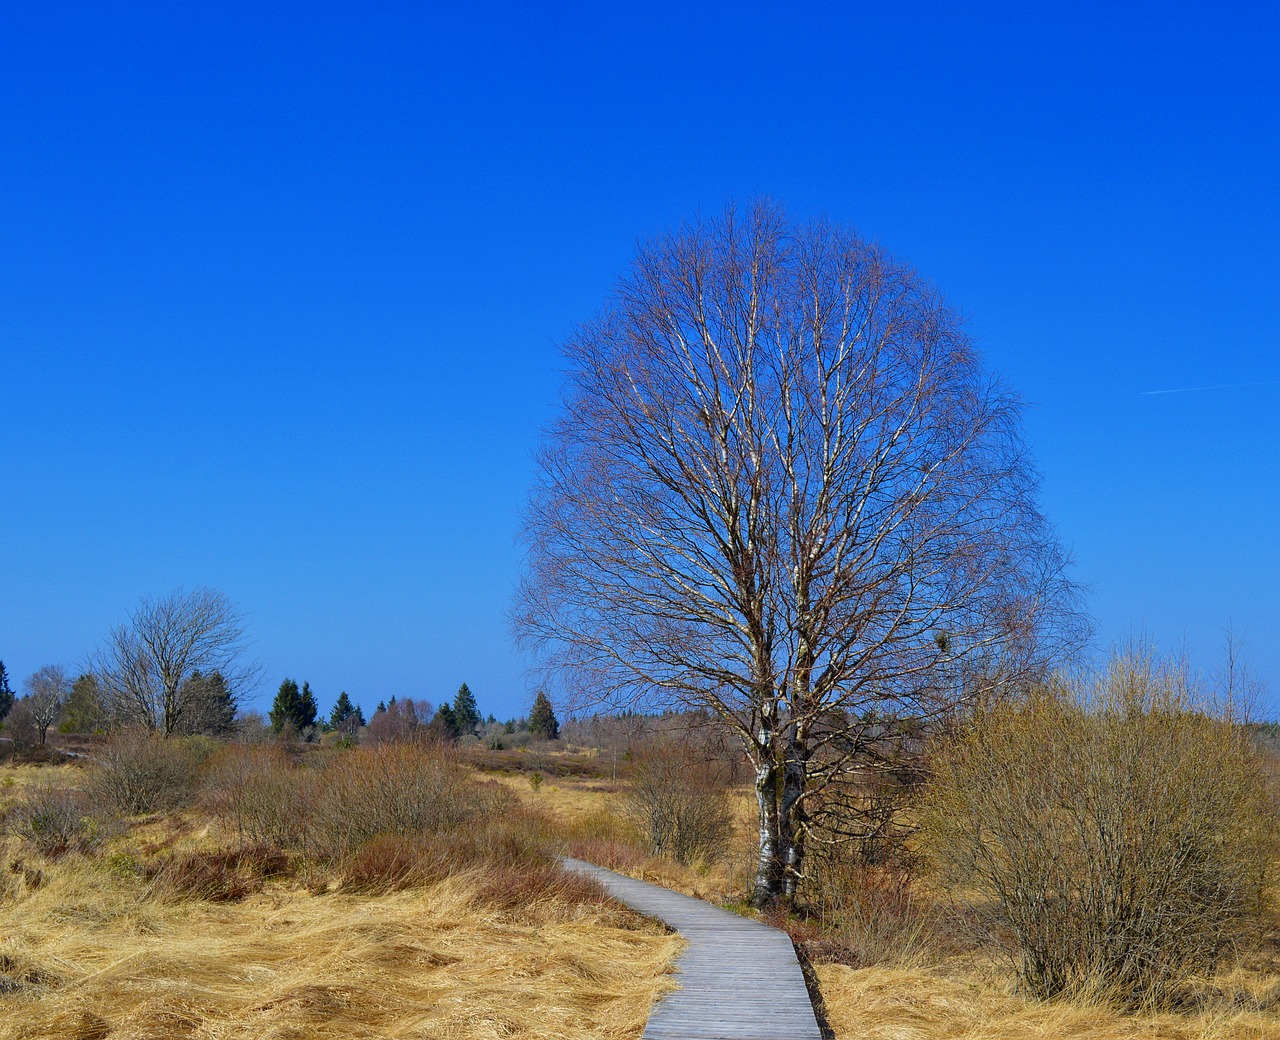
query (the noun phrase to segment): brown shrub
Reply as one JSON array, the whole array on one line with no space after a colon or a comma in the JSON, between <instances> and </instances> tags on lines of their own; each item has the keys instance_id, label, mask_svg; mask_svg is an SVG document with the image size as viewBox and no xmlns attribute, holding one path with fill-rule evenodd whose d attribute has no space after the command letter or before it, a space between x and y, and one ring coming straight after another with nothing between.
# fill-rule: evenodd
<instances>
[{"instance_id":1,"label":"brown shrub","mask_svg":"<svg viewBox=\"0 0 1280 1040\"><path fill-rule=\"evenodd\" d=\"M378 893L431 884L460 871L478 871L492 880L487 890L505 907L514 896L497 896L526 890L514 880L525 873L537 879L529 883L541 893L562 889L567 896L581 888L555 877L550 826L541 814L522 808L510 790L494 782L477 782L454 749L440 745L389 743L339 751L324 758L316 768L297 765L277 747L229 747L211 762L207 771L207 804L245 840L296 849L307 856L309 873L323 864L336 871L342 891ZM240 898L252 883L232 854L178 856L158 870L157 881L175 892L219 899ZM315 891L326 890L331 881L313 875L309 882Z\"/></svg>"},{"instance_id":2,"label":"brown shrub","mask_svg":"<svg viewBox=\"0 0 1280 1040\"><path fill-rule=\"evenodd\" d=\"M5 829L16 836L25 847L46 857L56 859L70 852L88 853L100 847L110 831L109 821L95 811L91 799L84 791L46 783L32 785L22 801L5 815Z\"/></svg>"},{"instance_id":3,"label":"brown shrub","mask_svg":"<svg viewBox=\"0 0 1280 1040\"><path fill-rule=\"evenodd\" d=\"M480 900L499 909L510 912L523 909L537 902L554 901L581 906L604 906L610 902L609 894L598 881L587 876L566 870L557 863L549 860L541 863L503 864L494 867L484 874L477 891Z\"/></svg>"},{"instance_id":4,"label":"brown shrub","mask_svg":"<svg viewBox=\"0 0 1280 1040\"><path fill-rule=\"evenodd\" d=\"M884 964L921 963L947 953L948 944L934 920L916 898L909 873L900 863L868 864L844 845L817 850L809 858L804 891L807 899L804 918L781 916L778 925L787 929L812 961L839 963L858 968Z\"/></svg>"},{"instance_id":5,"label":"brown shrub","mask_svg":"<svg viewBox=\"0 0 1280 1040\"><path fill-rule=\"evenodd\" d=\"M115 732L96 752L98 764L90 775L89 788L94 797L123 815L138 815L171 810L191 804L200 786L200 768L216 745L204 738L165 738L140 728Z\"/></svg>"},{"instance_id":6,"label":"brown shrub","mask_svg":"<svg viewBox=\"0 0 1280 1040\"><path fill-rule=\"evenodd\" d=\"M351 891L380 892L431 884L453 874L471 870L505 878L510 874L541 871L557 863L550 851L547 822L537 814L513 805L507 813L489 815L472 820L467 826L446 833L409 835L385 833L374 836L343 861L341 889Z\"/></svg>"},{"instance_id":7,"label":"brown shrub","mask_svg":"<svg viewBox=\"0 0 1280 1040\"><path fill-rule=\"evenodd\" d=\"M701 749L677 737L653 737L635 751L630 773L630 785L624 797L625 812L645 837L648 847L656 854L669 855L682 865L697 859L712 857L723 847L732 830L727 793L727 775L722 763L708 757Z\"/></svg>"},{"instance_id":8,"label":"brown shrub","mask_svg":"<svg viewBox=\"0 0 1280 1040\"><path fill-rule=\"evenodd\" d=\"M614 871L640 876L651 856L631 842L607 837L579 836L568 841L568 854Z\"/></svg>"},{"instance_id":9,"label":"brown shrub","mask_svg":"<svg viewBox=\"0 0 1280 1040\"><path fill-rule=\"evenodd\" d=\"M232 849L188 852L170 857L146 869L145 876L149 877L157 891L179 897L216 902L238 901L248 895L262 890L267 880L288 875L292 868L292 861L284 852L272 846L261 845Z\"/></svg>"},{"instance_id":10,"label":"brown shrub","mask_svg":"<svg viewBox=\"0 0 1280 1040\"><path fill-rule=\"evenodd\" d=\"M278 745L229 745L215 755L208 764L205 774L205 802L212 813L226 826L235 830L243 842L296 848L305 846L309 819L313 777L301 768Z\"/></svg>"},{"instance_id":11,"label":"brown shrub","mask_svg":"<svg viewBox=\"0 0 1280 1040\"><path fill-rule=\"evenodd\" d=\"M376 894L424 885L440 878L438 868L443 865L433 854L432 848L425 841L399 835L383 834L373 838L347 859L342 870L341 891Z\"/></svg>"},{"instance_id":12,"label":"brown shrub","mask_svg":"<svg viewBox=\"0 0 1280 1040\"><path fill-rule=\"evenodd\" d=\"M1020 975L1029 990L1042 998L1076 991L1108 991L1127 1004L1173 1000L1187 979L1210 970L1228 951L1251 939L1260 919L1276 849L1276 810L1248 732L1234 721L1229 707L1216 709L1195 689L1184 669L1165 665L1142 653L1114 658L1108 671L1092 683L1064 682L1036 691L1023 702L999 705L983 713L939 750L924 816L927 840L943 877L955 884L992 935L1011 938Z\"/></svg>"},{"instance_id":13,"label":"brown shrub","mask_svg":"<svg viewBox=\"0 0 1280 1040\"><path fill-rule=\"evenodd\" d=\"M408 837L443 833L513 809L515 797L497 783L476 783L455 751L447 746L392 743L340 752L314 780L309 845L324 858L338 859L356 850L378 835L388 834Z\"/></svg>"}]
</instances>

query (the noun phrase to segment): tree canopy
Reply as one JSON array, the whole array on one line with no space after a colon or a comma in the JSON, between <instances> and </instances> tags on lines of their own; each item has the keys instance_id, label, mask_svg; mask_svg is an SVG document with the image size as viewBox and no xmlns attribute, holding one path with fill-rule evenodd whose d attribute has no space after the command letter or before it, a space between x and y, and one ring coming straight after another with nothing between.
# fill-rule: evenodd
<instances>
[{"instance_id":1,"label":"tree canopy","mask_svg":"<svg viewBox=\"0 0 1280 1040\"><path fill-rule=\"evenodd\" d=\"M57 722L72 688L72 682L62 665L45 665L23 681L27 694L24 700L37 730L40 744L46 743L48 729Z\"/></svg>"},{"instance_id":2,"label":"tree canopy","mask_svg":"<svg viewBox=\"0 0 1280 1040\"><path fill-rule=\"evenodd\" d=\"M339 695L330 714L329 724L332 729L350 734L366 724L362 711L359 706L355 705L344 689Z\"/></svg>"},{"instance_id":3,"label":"tree canopy","mask_svg":"<svg viewBox=\"0 0 1280 1040\"><path fill-rule=\"evenodd\" d=\"M539 653L548 677L579 699L648 700L711 710L736 730L756 769L761 841L755 899L792 894L803 876L806 840L824 827L821 791L879 756L896 721L916 726L940 718L966 698L1043 671L1055 651L1074 645L1081 631L1062 550L1036 503L1037 478L1021 437L1018 400L985 371L960 321L919 275L855 233L827 222L793 223L774 205L758 204L691 225L645 246L598 318L582 326L566 345L569 376L561 415L547 435L525 521L529 563L514 613L522 642Z\"/></svg>"},{"instance_id":4,"label":"tree canopy","mask_svg":"<svg viewBox=\"0 0 1280 1040\"><path fill-rule=\"evenodd\" d=\"M309 710L296 681L290 678L285 678L280 685L269 713L269 720L274 733L280 734L290 731L301 736L308 727L315 725L315 705L312 697Z\"/></svg>"},{"instance_id":5,"label":"tree canopy","mask_svg":"<svg viewBox=\"0 0 1280 1040\"><path fill-rule=\"evenodd\" d=\"M105 646L92 658L92 673L114 717L122 721L136 723L166 735L198 728L198 717L206 708L203 698L210 690L206 684L188 682L197 673L217 673L233 701L258 683L258 668L243 661L246 638L241 616L222 593L201 586L188 594L180 589L156 600L144 599L127 621L113 629Z\"/></svg>"}]
</instances>

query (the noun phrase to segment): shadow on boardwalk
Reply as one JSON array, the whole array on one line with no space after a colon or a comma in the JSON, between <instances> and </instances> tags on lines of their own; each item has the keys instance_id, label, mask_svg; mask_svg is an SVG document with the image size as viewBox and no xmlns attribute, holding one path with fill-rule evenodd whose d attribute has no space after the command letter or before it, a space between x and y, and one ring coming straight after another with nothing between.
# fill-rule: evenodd
<instances>
[{"instance_id":1,"label":"shadow on boardwalk","mask_svg":"<svg viewBox=\"0 0 1280 1040\"><path fill-rule=\"evenodd\" d=\"M662 998L654 1008L643 1035L644 1040L821 1040L822 1036L791 939L784 932L673 891L618 874L579 860L565 859L565 867L598 879L617 900L648 916L655 917L680 933L690 945L676 961L678 990Z\"/></svg>"}]
</instances>

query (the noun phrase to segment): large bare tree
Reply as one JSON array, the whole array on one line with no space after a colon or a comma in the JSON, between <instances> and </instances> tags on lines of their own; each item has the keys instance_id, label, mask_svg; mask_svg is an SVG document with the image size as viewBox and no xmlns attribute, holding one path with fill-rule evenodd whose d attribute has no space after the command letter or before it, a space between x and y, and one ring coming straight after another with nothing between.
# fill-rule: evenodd
<instances>
[{"instance_id":1,"label":"large bare tree","mask_svg":"<svg viewBox=\"0 0 1280 1040\"><path fill-rule=\"evenodd\" d=\"M210 683L201 677L218 674L224 691L232 698L247 691L259 678L256 666L242 662L246 646L242 617L222 593L204 586L187 593L180 589L154 600L144 599L126 622L113 629L105 645L92 660L92 673L116 720L142 725L165 735L199 730L209 710Z\"/></svg>"},{"instance_id":2,"label":"large bare tree","mask_svg":"<svg viewBox=\"0 0 1280 1040\"><path fill-rule=\"evenodd\" d=\"M1018 402L985 371L958 318L916 273L849 231L825 222L795 226L775 206L758 204L689 227L645 246L600 315L566 344L570 370L562 414L547 436L527 516L528 569L517 596L516 631L572 693L621 703L647 697L714 711L736 730L754 766L759 809L759 855L753 896L757 903L794 895L817 822L824 838L839 835L839 820L820 820L831 785L894 757L895 738L952 710L965 698L1044 669L1050 652L1079 637L1079 618L1060 547L1036 504L1036 477L1021 438Z\"/></svg>"}]
</instances>

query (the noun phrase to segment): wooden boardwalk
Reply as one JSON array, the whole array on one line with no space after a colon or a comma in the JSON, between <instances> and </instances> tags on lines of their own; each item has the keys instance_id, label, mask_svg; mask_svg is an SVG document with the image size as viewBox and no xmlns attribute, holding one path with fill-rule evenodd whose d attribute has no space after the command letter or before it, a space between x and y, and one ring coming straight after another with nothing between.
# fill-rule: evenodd
<instances>
[{"instance_id":1,"label":"wooden boardwalk","mask_svg":"<svg viewBox=\"0 0 1280 1040\"><path fill-rule=\"evenodd\" d=\"M792 942L784 932L664 888L618 874L579 860L565 859L566 867L598 879L617 900L648 916L659 919L688 939L689 947L676 961L679 989L661 999L653 1009L643 1036L644 1040L821 1040L822 1036Z\"/></svg>"}]
</instances>

